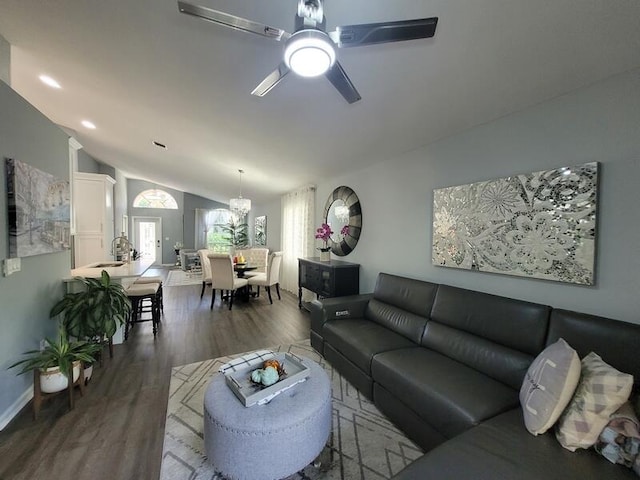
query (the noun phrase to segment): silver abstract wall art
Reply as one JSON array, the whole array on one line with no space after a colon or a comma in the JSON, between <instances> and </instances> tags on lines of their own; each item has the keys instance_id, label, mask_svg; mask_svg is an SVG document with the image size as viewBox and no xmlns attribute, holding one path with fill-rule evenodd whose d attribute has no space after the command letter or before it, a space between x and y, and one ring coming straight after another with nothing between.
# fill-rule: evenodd
<instances>
[{"instance_id":1,"label":"silver abstract wall art","mask_svg":"<svg viewBox=\"0 0 640 480\"><path fill-rule=\"evenodd\" d=\"M254 236L254 246L267 246L266 240L267 230L267 216L259 216L255 217Z\"/></svg>"},{"instance_id":2,"label":"silver abstract wall art","mask_svg":"<svg viewBox=\"0 0 640 480\"><path fill-rule=\"evenodd\" d=\"M570 167L566 167L434 190L432 263L436 265L588 285L594 284L594 263L595 255L598 164L594 162Z\"/></svg>"},{"instance_id":3,"label":"silver abstract wall art","mask_svg":"<svg viewBox=\"0 0 640 480\"><path fill-rule=\"evenodd\" d=\"M70 190L68 181L59 179L26 163L13 159L5 159L7 194L9 253L10 257L23 257L64 251L70 249Z\"/></svg>"}]
</instances>

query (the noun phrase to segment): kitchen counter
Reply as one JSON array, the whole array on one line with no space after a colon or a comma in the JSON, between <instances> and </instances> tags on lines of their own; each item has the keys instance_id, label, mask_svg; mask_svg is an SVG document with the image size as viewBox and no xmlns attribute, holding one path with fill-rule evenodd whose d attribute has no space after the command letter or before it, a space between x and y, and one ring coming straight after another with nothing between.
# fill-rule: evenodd
<instances>
[{"instance_id":1,"label":"kitchen counter","mask_svg":"<svg viewBox=\"0 0 640 480\"><path fill-rule=\"evenodd\" d=\"M106 270L109 275L112 279L119 279L134 278L142 276L145 272L153 263L151 260L142 259L126 263L107 260L103 262L97 262L81 267L70 270L70 277L64 279L65 283L73 281L75 277L100 278L102 270Z\"/></svg>"}]
</instances>

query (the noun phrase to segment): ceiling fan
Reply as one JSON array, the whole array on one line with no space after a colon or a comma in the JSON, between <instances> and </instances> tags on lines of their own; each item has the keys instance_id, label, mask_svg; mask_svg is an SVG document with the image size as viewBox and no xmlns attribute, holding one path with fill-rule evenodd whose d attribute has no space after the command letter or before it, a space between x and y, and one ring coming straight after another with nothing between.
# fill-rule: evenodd
<instances>
[{"instance_id":1,"label":"ceiling fan","mask_svg":"<svg viewBox=\"0 0 640 480\"><path fill-rule=\"evenodd\" d=\"M284 58L277 68L264 79L251 93L261 97L265 95L272 89L291 71L303 77L314 77L324 74L350 105L362 98L337 59L335 49L369 45L434 37L438 17L397 21L342 26L331 32L326 32L326 21L323 0L298 0L298 6L295 18L295 32L291 34L283 30L212 9L179 0L178 5L180 12L198 17L230 28L263 36L278 41L284 42Z\"/></svg>"}]
</instances>

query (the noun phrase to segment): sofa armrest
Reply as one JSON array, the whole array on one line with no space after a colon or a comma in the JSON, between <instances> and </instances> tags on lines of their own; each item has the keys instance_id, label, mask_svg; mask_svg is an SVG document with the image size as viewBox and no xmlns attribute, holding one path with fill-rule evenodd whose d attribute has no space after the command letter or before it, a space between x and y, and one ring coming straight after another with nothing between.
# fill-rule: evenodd
<instances>
[{"instance_id":1,"label":"sofa armrest","mask_svg":"<svg viewBox=\"0 0 640 480\"><path fill-rule=\"evenodd\" d=\"M326 321L335 319L362 318L367 305L373 294L356 295L330 298L312 301L310 305L311 321L311 330L322 336L322 327Z\"/></svg>"}]
</instances>

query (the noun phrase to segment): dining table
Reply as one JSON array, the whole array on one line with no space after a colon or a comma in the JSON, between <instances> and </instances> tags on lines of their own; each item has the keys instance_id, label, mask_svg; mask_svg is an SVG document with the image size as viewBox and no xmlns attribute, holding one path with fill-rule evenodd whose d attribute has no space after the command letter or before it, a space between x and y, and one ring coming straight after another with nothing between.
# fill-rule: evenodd
<instances>
[{"instance_id":1,"label":"dining table","mask_svg":"<svg viewBox=\"0 0 640 480\"><path fill-rule=\"evenodd\" d=\"M253 265L245 264L236 264L238 263L234 264L234 270L237 274L238 279L239 278L245 278L245 273L251 271L255 270L259 267Z\"/></svg>"},{"instance_id":2,"label":"dining table","mask_svg":"<svg viewBox=\"0 0 640 480\"><path fill-rule=\"evenodd\" d=\"M255 270L259 267L254 265L244 264L240 264L236 263L234 266L234 270L237 274L237 278L246 278L244 273ZM251 287L248 285L238 289L238 297L247 303L251 297L255 296L255 292L251 292Z\"/></svg>"}]
</instances>

